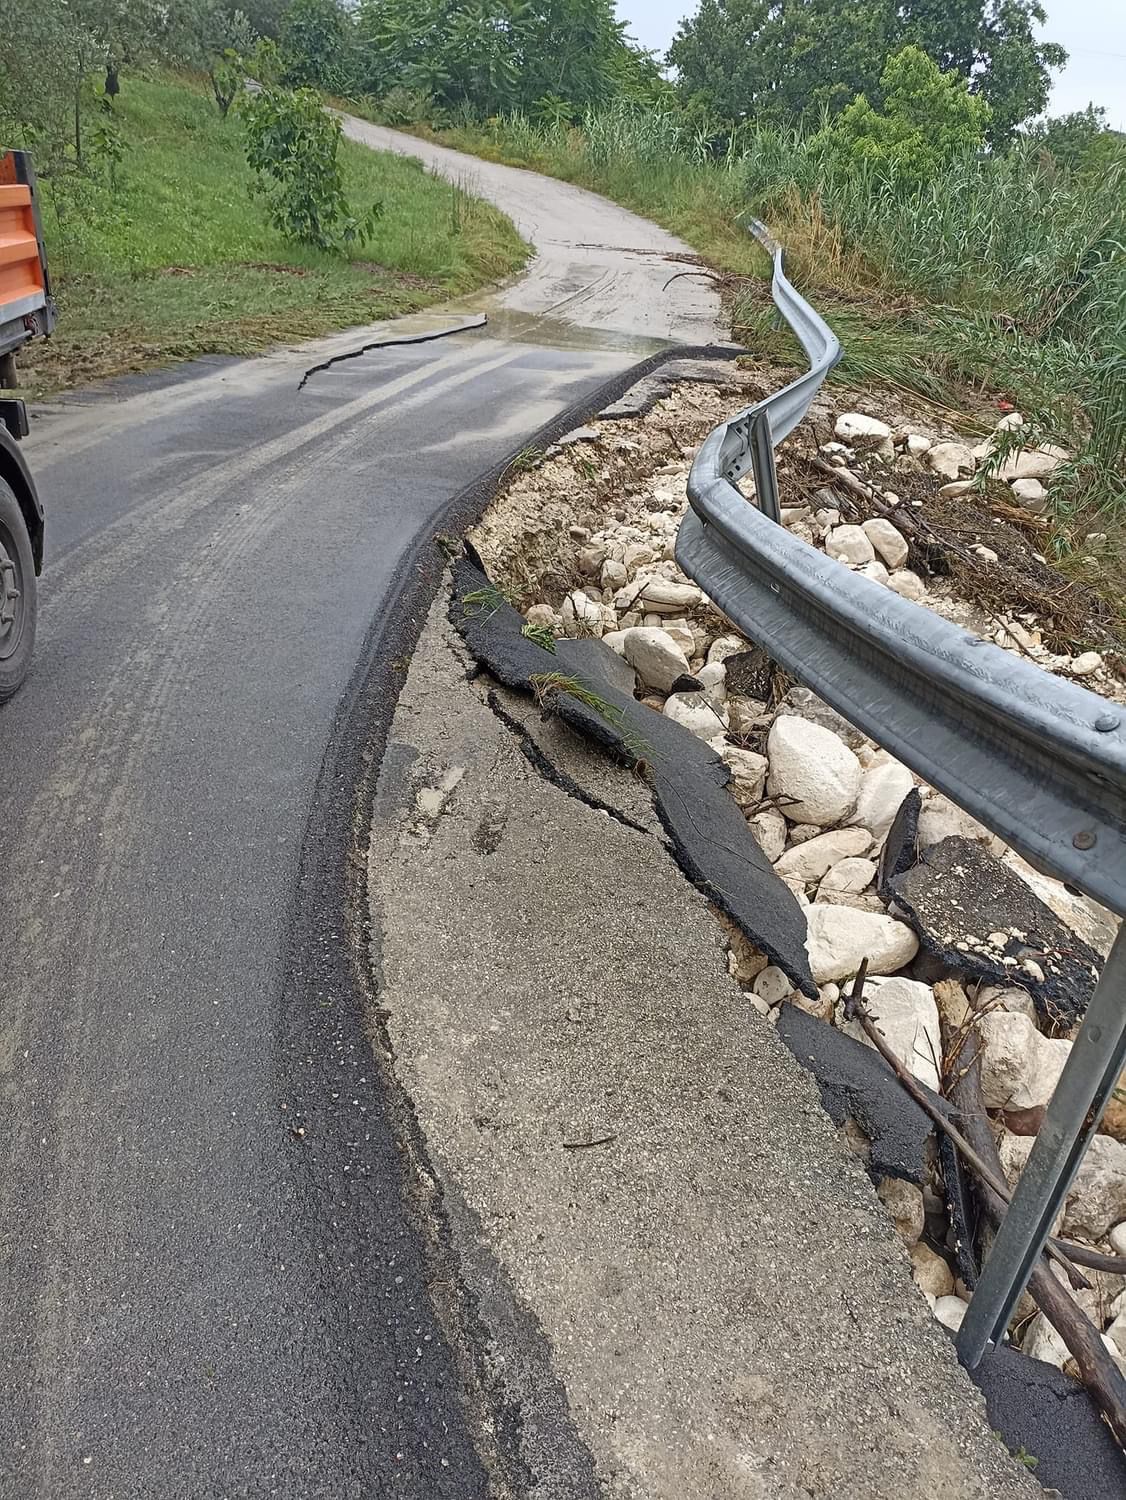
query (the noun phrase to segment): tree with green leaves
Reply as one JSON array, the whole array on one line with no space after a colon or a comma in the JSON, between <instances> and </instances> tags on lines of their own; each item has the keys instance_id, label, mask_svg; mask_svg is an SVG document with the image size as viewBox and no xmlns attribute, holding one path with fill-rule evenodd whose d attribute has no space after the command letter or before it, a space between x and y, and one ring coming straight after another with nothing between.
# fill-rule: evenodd
<instances>
[{"instance_id":1,"label":"tree with green leaves","mask_svg":"<svg viewBox=\"0 0 1126 1500\"><path fill-rule=\"evenodd\" d=\"M615 18L612 0L360 0L357 16L363 90L380 98L396 88L431 98L442 108L463 108L484 117L519 108L542 117L577 117L585 106L609 99L626 80L639 91L648 71L656 75L655 66L625 40L624 25Z\"/></svg>"},{"instance_id":2,"label":"tree with green leaves","mask_svg":"<svg viewBox=\"0 0 1126 1500\"><path fill-rule=\"evenodd\" d=\"M1029 128L1028 135L1051 159L1054 165L1069 171L1095 173L1107 170L1115 161L1126 162L1126 135L1107 126L1105 109L1089 104L1085 110L1043 120Z\"/></svg>"},{"instance_id":3,"label":"tree with green leaves","mask_svg":"<svg viewBox=\"0 0 1126 1500\"><path fill-rule=\"evenodd\" d=\"M944 73L924 51L914 45L903 48L889 59L881 78L882 106L876 110L862 93L820 135L830 146L855 160L878 164L902 184L926 182L957 157L981 149L990 118L989 105L969 92L966 80L954 68Z\"/></svg>"},{"instance_id":4,"label":"tree with green leaves","mask_svg":"<svg viewBox=\"0 0 1126 1500\"><path fill-rule=\"evenodd\" d=\"M353 18L338 0L291 0L281 19L279 45L284 63L284 80L288 85L321 87L340 94L350 92L355 70L354 46L355 36Z\"/></svg>"},{"instance_id":5,"label":"tree with green leaves","mask_svg":"<svg viewBox=\"0 0 1126 1500\"><path fill-rule=\"evenodd\" d=\"M990 107L989 141L995 148L1003 145L1023 122L1042 112L1047 102L1051 71L1067 61L1063 48L1038 40L1034 28L1046 20L1040 0L823 0L703 0L697 13L683 23L669 51L669 61L678 68L681 97L697 99L723 119L789 123L823 110L836 114L861 92L877 110L882 104L881 79L888 58L908 44L924 50L943 72L957 71Z\"/></svg>"},{"instance_id":6,"label":"tree with green leaves","mask_svg":"<svg viewBox=\"0 0 1126 1500\"><path fill-rule=\"evenodd\" d=\"M266 199L271 220L285 236L327 250L370 238L383 206L374 202L361 215L353 212L347 200L337 151L343 130L338 119L324 110L319 93L307 88L292 91L274 87L241 96L238 112L246 131L248 164L257 175L258 189Z\"/></svg>"}]
</instances>

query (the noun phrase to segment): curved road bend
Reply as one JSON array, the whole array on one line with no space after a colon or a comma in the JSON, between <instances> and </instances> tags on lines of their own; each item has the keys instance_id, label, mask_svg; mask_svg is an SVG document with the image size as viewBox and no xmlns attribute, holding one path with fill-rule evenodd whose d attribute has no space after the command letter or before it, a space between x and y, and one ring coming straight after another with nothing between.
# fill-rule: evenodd
<instances>
[{"instance_id":1,"label":"curved road bend","mask_svg":"<svg viewBox=\"0 0 1126 1500\"><path fill-rule=\"evenodd\" d=\"M348 822L355 788L317 785L339 704L373 639L403 556L453 495L556 412L663 341L713 339L719 309L702 285L685 278L663 293L675 240L605 201L532 175L454 158L445 165L495 199L539 246L531 275L488 302L491 329L418 346L377 350L297 384L306 366L379 335L368 329L250 362L206 361L160 377L132 379L41 412L28 448L50 519L37 667L25 690L0 713L0 1495L6 1500L404 1497L461 1500L486 1492L450 1350L445 1348L426 1295L427 1261L402 1204L401 1149L355 1016L335 1014L347 940L345 912L295 900L312 848ZM354 133L383 145L387 134L355 122Z\"/></svg>"}]
</instances>

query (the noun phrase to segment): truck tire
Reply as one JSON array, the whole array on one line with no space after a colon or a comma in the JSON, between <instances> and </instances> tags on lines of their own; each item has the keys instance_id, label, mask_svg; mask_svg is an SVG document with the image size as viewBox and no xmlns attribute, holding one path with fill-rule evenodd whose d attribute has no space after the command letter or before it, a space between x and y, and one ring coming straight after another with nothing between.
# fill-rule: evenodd
<instances>
[{"instance_id":1,"label":"truck tire","mask_svg":"<svg viewBox=\"0 0 1126 1500\"><path fill-rule=\"evenodd\" d=\"M0 704L17 691L27 674L32 658L36 628L37 584L32 549L25 521L17 497L6 481L0 478Z\"/></svg>"}]
</instances>

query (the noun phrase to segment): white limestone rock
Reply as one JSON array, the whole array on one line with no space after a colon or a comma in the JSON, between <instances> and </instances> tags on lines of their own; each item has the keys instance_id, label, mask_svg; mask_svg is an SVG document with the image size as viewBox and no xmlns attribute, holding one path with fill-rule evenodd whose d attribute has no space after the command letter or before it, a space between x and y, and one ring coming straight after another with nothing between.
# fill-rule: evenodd
<instances>
[{"instance_id":1,"label":"white limestone rock","mask_svg":"<svg viewBox=\"0 0 1126 1500\"><path fill-rule=\"evenodd\" d=\"M814 903L807 910L806 946L814 979L817 984L848 979L855 975L865 957L869 960L869 974L875 976L891 974L911 961L918 951L918 940L911 928L887 915L858 909L849 906Z\"/></svg>"},{"instance_id":2,"label":"white limestone rock","mask_svg":"<svg viewBox=\"0 0 1126 1500\"><path fill-rule=\"evenodd\" d=\"M689 660L683 648L666 630L641 627L635 627L625 632L622 644L622 653L638 674L643 685L663 693L668 693L678 676L690 674Z\"/></svg>"},{"instance_id":3,"label":"white limestone rock","mask_svg":"<svg viewBox=\"0 0 1126 1500\"><path fill-rule=\"evenodd\" d=\"M865 521L861 528L888 569L894 572L906 563L909 549L907 541L895 526L884 517L876 517Z\"/></svg>"},{"instance_id":4,"label":"white limestone rock","mask_svg":"<svg viewBox=\"0 0 1126 1500\"><path fill-rule=\"evenodd\" d=\"M885 837L901 805L914 786L914 779L908 768L893 758L874 765L864 772L855 808L848 818L848 824L862 827L868 830L876 841L880 841Z\"/></svg>"},{"instance_id":5,"label":"white limestone rock","mask_svg":"<svg viewBox=\"0 0 1126 1500\"><path fill-rule=\"evenodd\" d=\"M831 731L804 718L782 714L775 720L768 737L767 752L770 763L768 790L770 796L778 799L781 810L791 822L824 826L834 824L848 816L855 806L861 783L861 766L853 752Z\"/></svg>"},{"instance_id":6,"label":"white limestone rock","mask_svg":"<svg viewBox=\"0 0 1126 1500\"><path fill-rule=\"evenodd\" d=\"M851 856L863 855L871 845L871 839L864 828L839 828L820 834L789 849L776 861L775 870L781 876L793 876L806 883L818 881L841 861Z\"/></svg>"}]
</instances>

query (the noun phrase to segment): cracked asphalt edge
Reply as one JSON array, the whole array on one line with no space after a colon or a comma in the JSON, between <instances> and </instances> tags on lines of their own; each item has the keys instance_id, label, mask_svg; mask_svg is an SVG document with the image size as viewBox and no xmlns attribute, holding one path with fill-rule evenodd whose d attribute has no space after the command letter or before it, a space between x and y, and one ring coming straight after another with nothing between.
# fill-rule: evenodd
<instances>
[{"instance_id":1,"label":"cracked asphalt edge","mask_svg":"<svg viewBox=\"0 0 1126 1500\"><path fill-rule=\"evenodd\" d=\"M413 1105L456 1261L479 1388L503 1417L508 1463L529 1500L602 1494L639 1500L820 1496L856 1500L1036 1495L1038 1488L991 1433L982 1400L911 1281L909 1262L861 1167L839 1140L810 1079L727 976L718 926L661 844L542 777L468 665L437 600L397 707L374 820L369 863L380 1006L398 1081ZM420 813L419 790L449 787ZM607 1143L583 1153L563 1149L575 1140ZM596 1480L578 1456L593 1454Z\"/></svg>"}]
</instances>

